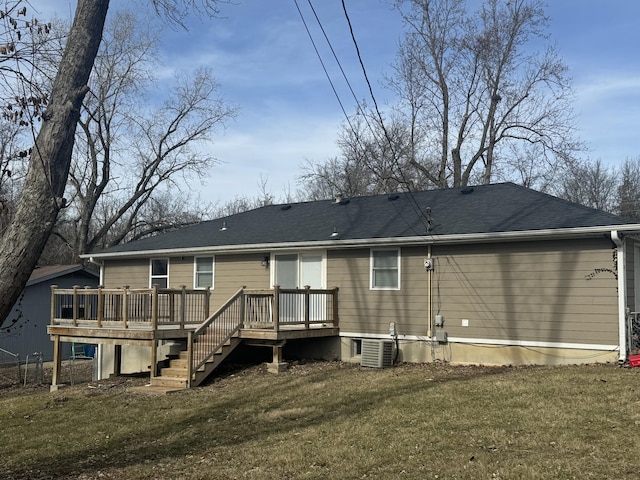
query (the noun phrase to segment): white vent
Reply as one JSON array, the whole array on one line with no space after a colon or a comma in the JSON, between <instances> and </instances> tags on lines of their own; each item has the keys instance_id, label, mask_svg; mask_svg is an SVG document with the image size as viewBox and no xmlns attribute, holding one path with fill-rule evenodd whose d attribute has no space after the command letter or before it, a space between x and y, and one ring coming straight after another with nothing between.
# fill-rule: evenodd
<instances>
[{"instance_id":1,"label":"white vent","mask_svg":"<svg viewBox=\"0 0 640 480\"><path fill-rule=\"evenodd\" d=\"M367 339L363 339L361 346L361 366L367 367L382 368L391 367L393 363L393 342L387 340Z\"/></svg>"}]
</instances>

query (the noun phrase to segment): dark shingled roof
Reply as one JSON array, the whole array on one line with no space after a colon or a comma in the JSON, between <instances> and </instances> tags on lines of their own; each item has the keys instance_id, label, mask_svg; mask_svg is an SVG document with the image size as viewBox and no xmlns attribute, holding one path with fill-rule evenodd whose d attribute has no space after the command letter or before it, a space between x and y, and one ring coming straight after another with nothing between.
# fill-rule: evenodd
<instances>
[{"instance_id":1,"label":"dark shingled roof","mask_svg":"<svg viewBox=\"0 0 640 480\"><path fill-rule=\"evenodd\" d=\"M556 229L628 224L623 218L576 204L511 183L351 198L340 203L330 200L267 206L227 217L202 223L104 250L99 254L193 248L323 241L413 237L429 234L433 236ZM338 236L330 237L335 228ZM432 223L428 229L428 218Z\"/></svg>"},{"instance_id":2,"label":"dark shingled roof","mask_svg":"<svg viewBox=\"0 0 640 480\"><path fill-rule=\"evenodd\" d=\"M25 285L29 286L43 282L52 280L65 275L73 274L77 272L82 272L89 276L94 276L97 280L99 277L99 273L86 268L81 265L74 264L72 265L53 265L36 267L31 274L27 284Z\"/></svg>"}]
</instances>

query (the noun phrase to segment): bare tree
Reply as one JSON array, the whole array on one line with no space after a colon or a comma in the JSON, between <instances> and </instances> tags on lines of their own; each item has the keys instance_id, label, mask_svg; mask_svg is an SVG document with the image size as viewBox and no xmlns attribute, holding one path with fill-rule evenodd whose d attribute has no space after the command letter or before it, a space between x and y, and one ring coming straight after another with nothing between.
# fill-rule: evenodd
<instances>
[{"instance_id":1,"label":"bare tree","mask_svg":"<svg viewBox=\"0 0 640 480\"><path fill-rule=\"evenodd\" d=\"M268 187L268 178L261 174L258 183L258 194L252 197L244 195L238 196L219 205L214 206L211 210L213 218L218 218L244 212L250 210L273 204L277 201L284 203L294 201L293 196L289 193L285 192L282 198L277 199L270 191Z\"/></svg>"},{"instance_id":2,"label":"bare tree","mask_svg":"<svg viewBox=\"0 0 640 480\"><path fill-rule=\"evenodd\" d=\"M470 11L467 0L396 0L394 4L404 20L406 29L388 85L399 99L394 108L393 122L383 118L378 109L371 109L363 117L379 121L367 121L367 131L348 124L344 128L353 130L352 149L360 151L357 156L366 157L370 170L383 179L388 177L390 158L395 164L393 177L410 188L412 184L419 188L441 188L462 186L472 183L489 183L496 180L514 180L533 186L545 186L559 164L571 163L576 152L583 148L575 139L570 103L572 96L566 68L547 38L547 23L542 0L484 0L477 11ZM389 157L379 158L382 149L389 150ZM371 152L370 144L380 145Z\"/></svg>"},{"instance_id":3,"label":"bare tree","mask_svg":"<svg viewBox=\"0 0 640 480\"><path fill-rule=\"evenodd\" d=\"M18 193L21 188L25 172L27 151L21 146L20 138L20 131L22 127L12 121L0 117L0 237L2 236L12 217L12 212L14 211Z\"/></svg>"},{"instance_id":4,"label":"bare tree","mask_svg":"<svg viewBox=\"0 0 640 480\"><path fill-rule=\"evenodd\" d=\"M204 218L196 210L199 206L183 188L177 178L202 177L215 162L214 156L197 147L207 141L214 130L235 114L235 110L215 96L218 86L208 70L198 70L193 76L181 75L177 80L169 98L158 110L145 107L149 91L155 84L151 66L156 65L154 54L157 38L148 28L139 28L138 21L132 12L118 12L107 26L90 82L91 91L84 102L69 180L72 199L58 231L73 248L76 257L80 254L181 226Z\"/></svg>"},{"instance_id":5,"label":"bare tree","mask_svg":"<svg viewBox=\"0 0 640 480\"><path fill-rule=\"evenodd\" d=\"M640 222L640 156L633 159L627 158L620 169L620 175L617 191L617 213L628 220L636 222Z\"/></svg>"},{"instance_id":6,"label":"bare tree","mask_svg":"<svg viewBox=\"0 0 640 480\"><path fill-rule=\"evenodd\" d=\"M393 86L404 101L406 120L411 127L412 144L417 146L412 165L439 187L466 185L476 172L484 183L491 183L497 165L514 166L511 145L519 145L535 150L540 170L571 159L581 145L573 139L573 124L570 105L571 95L566 67L560 60L554 48L548 44L538 53L545 39L547 24L542 0L486 0L477 12L468 12L466 0L409 0L409 10L402 15L409 30L400 49Z\"/></svg>"},{"instance_id":7,"label":"bare tree","mask_svg":"<svg viewBox=\"0 0 640 480\"><path fill-rule=\"evenodd\" d=\"M612 212L616 211L616 197L618 186L618 174L616 170L605 166L599 158L595 161L588 161L574 165L565 172L556 193L558 197L596 209Z\"/></svg>"},{"instance_id":8,"label":"bare tree","mask_svg":"<svg viewBox=\"0 0 640 480\"><path fill-rule=\"evenodd\" d=\"M21 195L11 222L0 241L0 322L4 322L25 285L53 228L60 209L66 205L63 195L70 166L76 126L83 100L88 91L87 83L99 46L109 4L109 0L78 0L73 24L69 33L64 52L57 70L51 91L43 105L41 117L42 122L29 161L29 167ZM155 7L169 14L176 13L181 3L177 0L154 1ZM215 0L184 0L185 4L214 8ZM5 2L4 16L14 17L10 6L19 2ZM5 31L1 44L8 45L11 34Z\"/></svg>"},{"instance_id":9,"label":"bare tree","mask_svg":"<svg viewBox=\"0 0 640 480\"><path fill-rule=\"evenodd\" d=\"M305 198L314 200L331 198L339 193L348 197L379 194L412 189L424 189L429 187L429 181L418 171L412 168L410 164L409 134L404 123L394 118L385 121L369 113L361 112L348 119L337 141L342 155L323 162L306 161L301 167L302 171L298 181L304 185Z\"/></svg>"}]
</instances>

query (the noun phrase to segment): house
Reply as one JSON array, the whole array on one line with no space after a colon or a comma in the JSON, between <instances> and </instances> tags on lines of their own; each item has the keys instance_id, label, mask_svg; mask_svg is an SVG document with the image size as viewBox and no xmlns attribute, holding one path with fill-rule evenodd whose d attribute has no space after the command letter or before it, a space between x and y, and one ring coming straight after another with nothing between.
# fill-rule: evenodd
<instances>
[{"instance_id":1,"label":"house","mask_svg":"<svg viewBox=\"0 0 640 480\"><path fill-rule=\"evenodd\" d=\"M179 292L204 295L208 315L245 292L248 296L238 308L243 319L225 339L273 347L275 366L283 362L282 356L306 355L360 362L376 344L384 351L389 345L397 361L499 364L554 364L625 361L635 334L627 329L627 311L635 311L640 297L640 283L634 282L640 271L640 252L636 237L640 227L612 214L587 208L511 183L267 206L111 248L90 255L90 260L101 267L101 283L107 288L122 287L172 292L170 297L144 303L176 324L174 313ZM151 345L142 343L140 366L152 366L161 360L155 349L171 337L184 347L190 328L182 316L183 339L155 327ZM251 328L247 312L255 312L260 298L268 298L259 306L268 318L256 320L276 327L276 334ZM103 344L111 359L103 363L105 369L124 365L116 337ZM282 326L302 325L302 316L306 321L306 333L293 333ZM60 340L69 341L77 332L59 326ZM312 329L314 318L324 329ZM184 357L195 355L190 347Z\"/></svg>"},{"instance_id":2,"label":"house","mask_svg":"<svg viewBox=\"0 0 640 480\"><path fill-rule=\"evenodd\" d=\"M32 273L19 299L0 329L0 348L19 355L21 361L25 361L28 354L41 353L43 361L51 361L53 357L53 346L46 329L51 317L51 286L55 285L65 288L71 288L75 285L97 287L99 277L98 272L85 268L81 265L53 265L36 268ZM62 355L65 359L71 357L71 344L66 344Z\"/></svg>"}]
</instances>

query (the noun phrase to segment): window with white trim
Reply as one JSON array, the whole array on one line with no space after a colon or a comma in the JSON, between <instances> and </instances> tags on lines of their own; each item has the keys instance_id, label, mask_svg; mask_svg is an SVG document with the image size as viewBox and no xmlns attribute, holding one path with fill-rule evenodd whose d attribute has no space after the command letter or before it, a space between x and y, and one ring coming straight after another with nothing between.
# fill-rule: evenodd
<instances>
[{"instance_id":1,"label":"window with white trim","mask_svg":"<svg viewBox=\"0 0 640 480\"><path fill-rule=\"evenodd\" d=\"M379 250L371 250L370 265L370 288L382 290L400 290L400 249L381 249Z\"/></svg>"},{"instance_id":2,"label":"window with white trim","mask_svg":"<svg viewBox=\"0 0 640 480\"><path fill-rule=\"evenodd\" d=\"M208 287L213 288L214 283L214 257L210 256L211 257L195 257L194 264L194 288L201 289Z\"/></svg>"},{"instance_id":3,"label":"window with white trim","mask_svg":"<svg viewBox=\"0 0 640 480\"><path fill-rule=\"evenodd\" d=\"M163 259L150 259L150 286L156 285L160 288L168 288L169 270L169 260L165 258Z\"/></svg>"}]
</instances>

